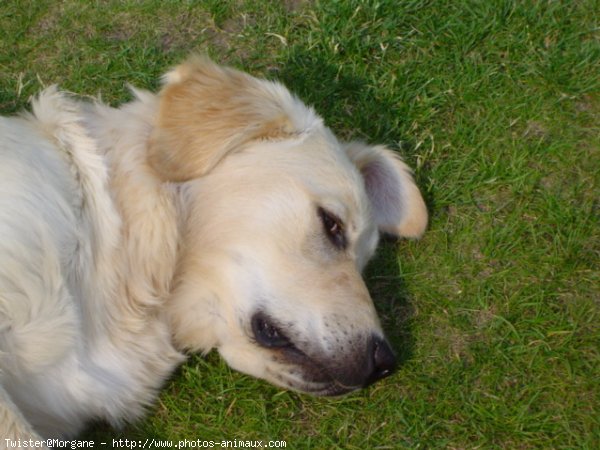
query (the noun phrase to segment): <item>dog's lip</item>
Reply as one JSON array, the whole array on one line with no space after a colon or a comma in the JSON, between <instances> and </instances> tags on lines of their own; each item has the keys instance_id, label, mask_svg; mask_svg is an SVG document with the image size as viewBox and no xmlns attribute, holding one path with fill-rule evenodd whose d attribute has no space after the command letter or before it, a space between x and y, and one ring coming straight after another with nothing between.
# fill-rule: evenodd
<instances>
[{"instance_id":1,"label":"dog's lip","mask_svg":"<svg viewBox=\"0 0 600 450\"><path fill-rule=\"evenodd\" d=\"M312 395L319 396L340 396L360 389L363 386L346 386L334 379L327 380L329 381L315 382L306 382L301 386L291 386L291 387Z\"/></svg>"},{"instance_id":2,"label":"dog's lip","mask_svg":"<svg viewBox=\"0 0 600 450\"><path fill-rule=\"evenodd\" d=\"M317 396L338 396L346 394L360 389L363 386L346 386L340 383L333 379L332 382L328 384L323 388L317 389L311 389L304 391Z\"/></svg>"},{"instance_id":3,"label":"dog's lip","mask_svg":"<svg viewBox=\"0 0 600 450\"><path fill-rule=\"evenodd\" d=\"M281 385L287 388L316 396L340 396L359 389L363 386L347 386L328 376L328 379L316 380L307 380L303 378L299 378L291 372L278 372L275 378L278 380Z\"/></svg>"},{"instance_id":4,"label":"dog's lip","mask_svg":"<svg viewBox=\"0 0 600 450\"><path fill-rule=\"evenodd\" d=\"M280 372L278 379L289 388L317 396L337 396L361 389L364 385L347 385L338 380L329 373L325 367L300 350L296 347L290 347L279 350L285 354L284 359L290 368L300 369L300 378L291 371L282 373L288 377L284 377Z\"/></svg>"}]
</instances>

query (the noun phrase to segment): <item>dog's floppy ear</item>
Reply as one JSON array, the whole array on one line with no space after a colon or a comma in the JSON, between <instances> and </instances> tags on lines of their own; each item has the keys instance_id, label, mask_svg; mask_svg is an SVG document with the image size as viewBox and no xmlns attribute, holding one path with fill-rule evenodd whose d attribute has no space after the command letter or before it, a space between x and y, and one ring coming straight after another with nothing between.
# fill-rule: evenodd
<instances>
[{"instance_id":1,"label":"dog's floppy ear","mask_svg":"<svg viewBox=\"0 0 600 450\"><path fill-rule=\"evenodd\" d=\"M427 225L428 214L426 206L419 190L414 181L411 170L400 158L397 154L382 146L369 146L360 142L345 143L346 152L362 174L376 223L381 231L402 237L417 238L423 234Z\"/></svg>"},{"instance_id":2,"label":"dog's floppy ear","mask_svg":"<svg viewBox=\"0 0 600 450\"><path fill-rule=\"evenodd\" d=\"M239 71L217 65L204 56L194 56L164 76L165 83L159 95L159 109L156 125L149 139L148 160L151 166L165 179L172 181L184 181L201 176L208 172L228 153L253 140L262 139L284 139L303 132L315 123L320 121L313 111L293 96L280 84L258 79Z\"/></svg>"}]
</instances>

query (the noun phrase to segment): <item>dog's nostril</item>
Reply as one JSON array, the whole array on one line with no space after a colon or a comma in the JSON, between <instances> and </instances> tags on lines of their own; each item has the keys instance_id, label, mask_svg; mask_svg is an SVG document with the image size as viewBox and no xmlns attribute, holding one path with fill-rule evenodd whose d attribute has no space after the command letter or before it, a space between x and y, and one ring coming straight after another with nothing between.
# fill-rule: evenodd
<instances>
[{"instance_id":1,"label":"dog's nostril","mask_svg":"<svg viewBox=\"0 0 600 450\"><path fill-rule=\"evenodd\" d=\"M392 374L396 366L396 359L392 350L387 341L379 337L373 337L372 346L373 370L366 383L368 385L373 383Z\"/></svg>"}]
</instances>

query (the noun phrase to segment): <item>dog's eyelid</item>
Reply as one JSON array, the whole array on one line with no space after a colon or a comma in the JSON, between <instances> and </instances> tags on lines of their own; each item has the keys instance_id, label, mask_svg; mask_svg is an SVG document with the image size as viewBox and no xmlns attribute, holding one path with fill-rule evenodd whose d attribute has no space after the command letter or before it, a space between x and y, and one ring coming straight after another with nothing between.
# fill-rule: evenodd
<instances>
[{"instance_id":1,"label":"dog's eyelid","mask_svg":"<svg viewBox=\"0 0 600 450\"><path fill-rule=\"evenodd\" d=\"M320 206L319 206L317 210L319 216L326 234L328 238L337 249L343 250L347 248L346 228L344 222L337 215L326 209Z\"/></svg>"}]
</instances>

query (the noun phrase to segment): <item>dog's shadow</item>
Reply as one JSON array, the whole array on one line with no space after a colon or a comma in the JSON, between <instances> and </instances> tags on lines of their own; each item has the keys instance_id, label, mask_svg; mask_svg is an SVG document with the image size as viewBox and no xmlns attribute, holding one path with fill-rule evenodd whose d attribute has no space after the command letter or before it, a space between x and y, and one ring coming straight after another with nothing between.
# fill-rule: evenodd
<instances>
[{"instance_id":1,"label":"dog's shadow","mask_svg":"<svg viewBox=\"0 0 600 450\"><path fill-rule=\"evenodd\" d=\"M392 239L384 239L372 261L368 265L364 274L365 279L381 321L382 327L395 352L399 366L411 358L414 347L414 342L411 330L411 325L414 311L410 298L410 294L399 272L398 259L398 246L396 241Z\"/></svg>"},{"instance_id":2,"label":"dog's shadow","mask_svg":"<svg viewBox=\"0 0 600 450\"><path fill-rule=\"evenodd\" d=\"M334 131L337 136L345 140L361 139L374 143L387 143L400 140L394 125L400 117L404 116L400 110L401 105L383 98L367 80L352 74L349 66L341 67L333 65L326 60L324 55L302 49L291 50L284 64L267 73L271 78L282 82L305 103L314 107L317 112Z\"/></svg>"}]
</instances>

